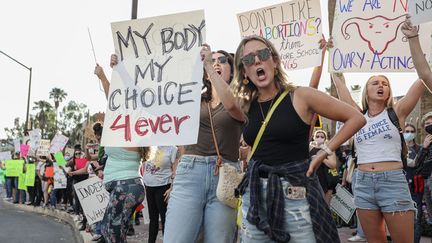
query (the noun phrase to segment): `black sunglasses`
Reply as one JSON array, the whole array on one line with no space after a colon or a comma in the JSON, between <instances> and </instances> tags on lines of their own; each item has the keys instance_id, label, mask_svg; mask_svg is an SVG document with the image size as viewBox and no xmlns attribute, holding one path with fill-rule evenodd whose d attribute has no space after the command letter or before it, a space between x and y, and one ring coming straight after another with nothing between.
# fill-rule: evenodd
<instances>
[{"instance_id":1,"label":"black sunglasses","mask_svg":"<svg viewBox=\"0 0 432 243\"><path fill-rule=\"evenodd\" d=\"M271 55L271 51L269 48L266 48L256 51L256 53L250 53L242 57L241 60L244 65L249 66L255 63L255 56L259 56L258 57L260 61L265 61L269 59Z\"/></svg>"},{"instance_id":2,"label":"black sunglasses","mask_svg":"<svg viewBox=\"0 0 432 243\"><path fill-rule=\"evenodd\" d=\"M212 62L213 64L217 63L221 64L225 64L229 61L228 60L226 56L220 56L216 58L212 58Z\"/></svg>"},{"instance_id":3,"label":"black sunglasses","mask_svg":"<svg viewBox=\"0 0 432 243\"><path fill-rule=\"evenodd\" d=\"M415 133L415 131L413 130L406 130L405 133Z\"/></svg>"}]
</instances>

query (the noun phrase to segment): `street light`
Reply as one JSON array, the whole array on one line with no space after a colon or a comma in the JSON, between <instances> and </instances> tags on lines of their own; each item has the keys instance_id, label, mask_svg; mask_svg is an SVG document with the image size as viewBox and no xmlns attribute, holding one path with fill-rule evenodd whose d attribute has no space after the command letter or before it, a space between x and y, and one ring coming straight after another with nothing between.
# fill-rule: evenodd
<instances>
[{"instance_id":1,"label":"street light","mask_svg":"<svg viewBox=\"0 0 432 243\"><path fill-rule=\"evenodd\" d=\"M31 129L31 127L29 127L29 112L30 100L31 86L32 68L30 67L28 67L12 57L0 50L0 54L1 53L9 58L15 62L19 64L25 68L30 71L29 78L28 95L27 106L26 117L25 128L24 130L26 131Z\"/></svg>"}]
</instances>

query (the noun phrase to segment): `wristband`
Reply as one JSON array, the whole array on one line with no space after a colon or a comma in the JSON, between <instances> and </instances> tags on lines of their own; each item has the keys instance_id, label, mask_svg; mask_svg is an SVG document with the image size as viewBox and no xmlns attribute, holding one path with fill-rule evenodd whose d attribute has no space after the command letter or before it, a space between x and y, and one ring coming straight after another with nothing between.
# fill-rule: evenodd
<instances>
[{"instance_id":1,"label":"wristband","mask_svg":"<svg viewBox=\"0 0 432 243\"><path fill-rule=\"evenodd\" d=\"M418 37L419 35L418 34L416 35L407 37L407 39L410 39Z\"/></svg>"},{"instance_id":2,"label":"wristband","mask_svg":"<svg viewBox=\"0 0 432 243\"><path fill-rule=\"evenodd\" d=\"M331 150L326 144L322 144L321 147L322 150L329 156L333 155L334 151Z\"/></svg>"}]
</instances>

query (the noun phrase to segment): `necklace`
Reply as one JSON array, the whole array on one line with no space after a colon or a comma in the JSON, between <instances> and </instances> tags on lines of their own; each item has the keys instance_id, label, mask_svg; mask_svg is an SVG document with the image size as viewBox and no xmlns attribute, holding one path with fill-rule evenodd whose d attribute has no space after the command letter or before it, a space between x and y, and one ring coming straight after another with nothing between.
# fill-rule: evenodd
<instances>
[{"instance_id":1,"label":"necklace","mask_svg":"<svg viewBox=\"0 0 432 243\"><path fill-rule=\"evenodd\" d=\"M261 102L258 102L260 109L262 117L262 124L266 125L265 126L267 125L265 121L265 118L270 110L273 104L274 100L277 95L273 97L271 101L270 105L267 111L266 116L264 116L263 108L262 107Z\"/></svg>"}]
</instances>

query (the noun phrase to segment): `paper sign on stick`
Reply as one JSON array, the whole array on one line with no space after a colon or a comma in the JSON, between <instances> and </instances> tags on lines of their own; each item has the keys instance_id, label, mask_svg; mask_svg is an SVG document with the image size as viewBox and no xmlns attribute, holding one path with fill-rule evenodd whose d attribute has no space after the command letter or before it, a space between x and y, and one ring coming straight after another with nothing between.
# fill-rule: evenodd
<instances>
[{"instance_id":1,"label":"paper sign on stick","mask_svg":"<svg viewBox=\"0 0 432 243\"><path fill-rule=\"evenodd\" d=\"M106 190L101 179L97 177L93 177L78 183L74 184L75 192L82 206L83 210L90 225L103 219L104 214L109 200L109 194Z\"/></svg>"},{"instance_id":2,"label":"paper sign on stick","mask_svg":"<svg viewBox=\"0 0 432 243\"><path fill-rule=\"evenodd\" d=\"M348 224L351 218L355 211L354 199L353 195L339 184L337 184L336 189L336 194L334 194L331 200L330 205L331 210L332 210L337 214Z\"/></svg>"},{"instance_id":3,"label":"paper sign on stick","mask_svg":"<svg viewBox=\"0 0 432 243\"><path fill-rule=\"evenodd\" d=\"M336 2L332 35L333 36L334 48L330 48L330 60L329 67L330 71L339 72L404 72L415 71L408 42L401 30L401 27L406 18L407 8L407 0L401 1L397 0L391 1L364 1L340 0ZM420 25L419 34L421 45L428 61L431 49L431 39L432 25L430 23Z\"/></svg>"},{"instance_id":4,"label":"paper sign on stick","mask_svg":"<svg viewBox=\"0 0 432 243\"><path fill-rule=\"evenodd\" d=\"M205 27L204 10L121 22L112 23L112 31L115 49L120 62L113 69L112 77L108 99L108 106L104 121L106 127L103 131L102 140L102 146L112 146L129 147L155 145L176 145L195 144L197 141L199 122L200 99L202 83L203 65L200 56L201 47L205 40Z\"/></svg>"},{"instance_id":5,"label":"paper sign on stick","mask_svg":"<svg viewBox=\"0 0 432 243\"><path fill-rule=\"evenodd\" d=\"M52 138L51 145L49 151L51 153L55 153L63 150L64 147L67 143L68 139L69 138L61 134L57 133L53 139Z\"/></svg>"},{"instance_id":6,"label":"paper sign on stick","mask_svg":"<svg viewBox=\"0 0 432 243\"><path fill-rule=\"evenodd\" d=\"M7 160L5 161L6 171L6 176L11 177L17 177L23 172L23 168L24 160Z\"/></svg>"},{"instance_id":7,"label":"paper sign on stick","mask_svg":"<svg viewBox=\"0 0 432 243\"><path fill-rule=\"evenodd\" d=\"M278 52L283 66L288 70L292 70L318 66L320 65L322 52L319 48L319 41L322 37L322 21L319 0L295 0L284 3L270 6L238 14L237 18L242 37L253 35L258 35L272 42Z\"/></svg>"},{"instance_id":8,"label":"paper sign on stick","mask_svg":"<svg viewBox=\"0 0 432 243\"><path fill-rule=\"evenodd\" d=\"M408 3L409 3L408 7L411 18L412 23L416 25L419 24L428 22L432 21L432 4L431 0L409 0Z\"/></svg>"},{"instance_id":9,"label":"paper sign on stick","mask_svg":"<svg viewBox=\"0 0 432 243\"><path fill-rule=\"evenodd\" d=\"M39 148L38 149L36 155L39 156L50 156L49 150L50 144L50 140L42 139L41 139Z\"/></svg>"},{"instance_id":10,"label":"paper sign on stick","mask_svg":"<svg viewBox=\"0 0 432 243\"><path fill-rule=\"evenodd\" d=\"M61 166L65 166L66 164L66 162L62 153L63 152L58 152L54 154L55 159L58 165Z\"/></svg>"},{"instance_id":11,"label":"paper sign on stick","mask_svg":"<svg viewBox=\"0 0 432 243\"><path fill-rule=\"evenodd\" d=\"M35 170L35 164L27 164L26 167L26 175L25 182L26 186L34 187L36 173Z\"/></svg>"},{"instance_id":12,"label":"paper sign on stick","mask_svg":"<svg viewBox=\"0 0 432 243\"><path fill-rule=\"evenodd\" d=\"M11 160L11 153L8 151L4 152L0 152L0 161Z\"/></svg>"}]
</instances>

